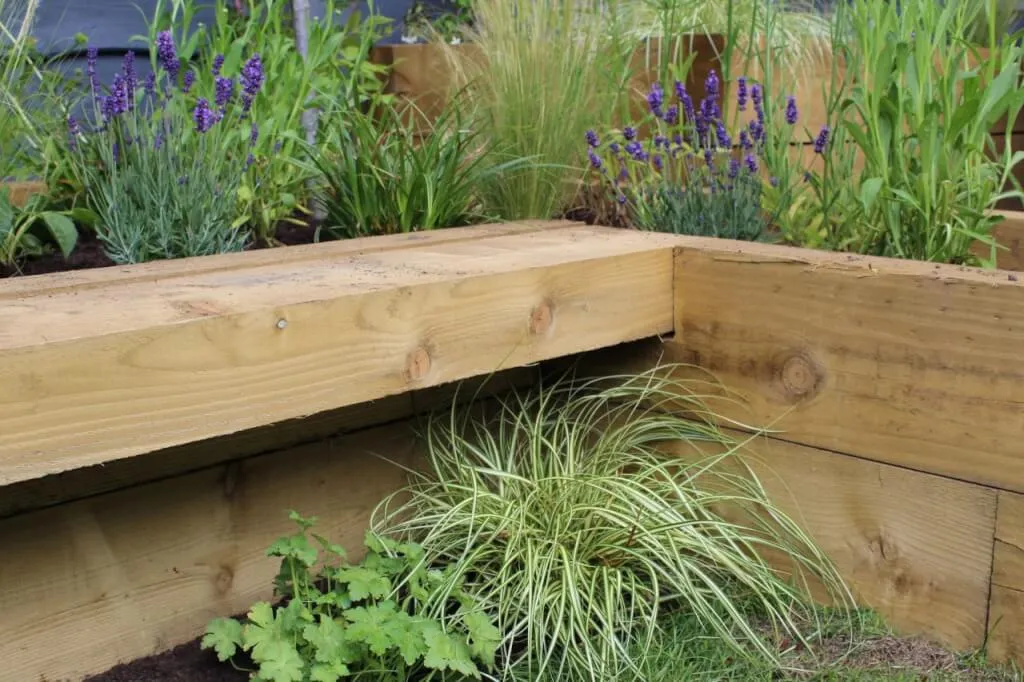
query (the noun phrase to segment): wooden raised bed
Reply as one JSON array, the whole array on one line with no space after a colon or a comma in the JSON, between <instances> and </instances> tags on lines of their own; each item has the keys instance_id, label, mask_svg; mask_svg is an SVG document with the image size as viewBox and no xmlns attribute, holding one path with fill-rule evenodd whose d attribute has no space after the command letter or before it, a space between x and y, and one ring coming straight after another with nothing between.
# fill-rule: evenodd
<instances>
[{"instance_id":1,"label":"wooden raised bed","mask_svg":"<svg viewBox=\"0 0 1024 682\"><path fill-rule=\"evenodd\" d=\"M263 553L274 537L288 531L287 508L322 517L322 532L358 550L371 506L402 483L403 472L375 455L410 464L414 445L405 418L443 399L427 388L522 367L505 381L529 381L539 361L671 332L673 254L669 238L563 222L488 226L6 280L0 286L0 543L7 559L0 564L0 652L4 680L77 680L121 662L166 649L197 635L211 616L236 614L270 593L275 566Z\"/></svg>"},{"instance_id":2,"label":"wooden raised bed","mask_svg":"<svg viewBox=\"0 0 1024 682\"><path fill-rule=\"evenodd\" d=\"M681 238L676 255L676 330L673 338L590 355L584 363L596 372L646 368L657 362L685 362L710 372L743 401L742 407L726 401L715 405L724 415L774 431L752 443L762 480L779 503L798 518L839 567L862 603L874 607L904 633L922 633L956 649L969 650L987 644L993 658L1024 660L1024 290L1019 274L707 239Z\"/></svg>"},{"instance_id":3,"label":"wooden raised bed","mask_svg":"<svg viewBox=\"0 0 1024 682\"><path fill-rule=\"evenodd\" d=\"M555 223L481 227L11 280L0 284L0 539L8 559L0 564L0 653L9 679L76 680L125 660L172 647L197 635L211 616L235 614L268 594L277 565L263 555L267 544L289 528L285 508L321 516L321 531L356 549L372 506L401 483L402 473L380 457L415 466L409 417L450 397L450 382L507 370L496 387L531 383L540 371L579 357L593 369L649 367L658 357L707 369L746 400L746 409L715 404L730 416L777 430L753 445L766 486L835 560L862 603L877 608L897 627L965 650L988 642L995 657L1024 657L1024 407L1024 285L1018 274Z\"/></svg>"}]
</instances>

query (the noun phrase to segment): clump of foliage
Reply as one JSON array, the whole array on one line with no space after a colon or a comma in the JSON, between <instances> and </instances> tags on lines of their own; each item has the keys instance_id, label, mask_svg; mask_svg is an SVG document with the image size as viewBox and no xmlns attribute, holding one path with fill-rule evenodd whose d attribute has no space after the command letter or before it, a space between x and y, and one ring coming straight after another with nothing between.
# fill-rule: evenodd
<instances>
[{"instance_id":1,"label":"clump of foliage","mask_svg":"<svg viewBox=\"0 0 1024 682\"><path fill-rule=\"evenodd\" d=\"M67 142L71 174L84 193L86 204L96 215L95 230L108 256L116 263L132 263L242 250L247 241L246 219L238 217L239 192L245 176L255 177L254 147L261 133L249 113L267 78L259 55L254 53L243 65L238 82L225 78L211 91L200 94L191 105L196 73L182 64L170 32L159 33L154 46L160 67L142 82L136 75L133 52L126 55L122 67L105 94L96 77L96 50L90 50L88 70L94 105L91 120L81 123L73 117L68 119Z\"/></svg>"},{"instance_id":2,"label":"clump of foliage","mask_svg":"<svg viewBox=\"0 0 1024 682\"><path fill-rule=\"evenodd\" d=\"M11 199L9 188L0 187L0 265L11 267L16 266L21 258L42 255L50 244L55 244L66 258L77 244L78 231L73 218L84 218L87 214L80 210L56 210L47 206L47 200L41 195L32 196L25 206L15 207Z\"/></svg>"},{"instance_id":3,"label":"clump of foliage","mask_svg":"<svg viewBox=\"0 0 1024 682\"><path fill-rule=\"evenodd\" d=\"M812 576L827 588L840 606L851 602L834 567L797 525L774 506L739 454L742 444L719 430L717 418L701 398L714 388L705 381L677 378L685 368L667 365L639 375L598 380L566 380L502 400L494 413L453 412L431 422L426 434L428 468L412 473L412 484L375 511L373 528L422 544L429 561L448 565L463 587L493 618L503 635L499 652L503 679L609 680L643 678L643 655L658 641L664 615L675 612L691 613L702 636L722 638L738 656L753 656L778 665L778 652L765 633L781 631L800 643L802 625L817 618L803 579ZM776 571L762 557L767 553L791 557L790 571ZM430 611L442 617L445 609L436 604Z\"/></svg>"},{"instance_id":4,"label":"clump of foliage","mask_svg":"<svg viewBox=\"0 0 1024 682\"><path fill-rule=\"evenodd\" d=\"M491 145L476 132L463 127L456 110L448 107L425 135L418 133L395 107L385 104L365 112L355 111L343 106L324 112L321 152L310 156L326 187L322 200L326 216L325 227L333 236L345 238L408 232L460 226L482 221L488 217L478 199L479 187L504 173L523 166L525 161L495 162Z\"/></svg>"},{"instance_id":5,"label":"clump of foliage","mask_svg":"<svg viewBox=\"0 0 1024 682\"><path fill-rule=\"evenodd\" d=\"M610 125L631 76L629 63L636 44L606 30L609 18L596 9L601 4L592 0L554 0L543 2L509 2L505 0L477 0L473 3L474 25L467 35L473 49L444 48L453 73L453 86L468 125L491 141L496 151L508 158L529 158L535 163L491 177L478 188L486 210L509 220L553 217L566 209L576 196L586 169L584 155L577 142L589 127Z\"/></svg>"},{"instance_id":6,"label":"clump of foliage","mask_svg":"<svg viewBox=\"0 0 1024 682\"><path fill-rule=\"evenodd\" d=\"M246 54L260 54L264 71L271 82L272 91L253 98L248 114L262 133L252 149L255 159L254 172L243 177L239 190L238 213L261 241L273 243L275 228L284 221L303 225L309 214L314 172L303 162L308 151L304 143L313 141L308 133L317 131L316 114L322 108L343 103L352 111L389 97L383 93L386 67L373 64L368 57L372 45L384 36L390 20L371 13L367 17L353 11L344 24L337 20L342 10L334 0L328 0L308 24L307 54L299 52L289 0L248 0L231 9L227 4L217 5L216 19L209 28L195 22L197 6L194 0L161 0L157 7L146 38L152 43L160 31L168 31L180 47L179 56L183 64L194 63L193 107L200 94L228 87L227 80L240 78ZM154 67L160 66L154 54Z\"/></svg>"},{"instance_id":7,"label":"clump of foliage","mask_svg":"<svg viewBox=\"0 0 1024 682\"><path fill-rule=\"evenodd\" d=\"M776 140L766 164L781 181L769 200L780 207L780 227L788 240L812 247L926 261L994 265L995 246L990 233L1002 218L990 212L1001 199L1022 196L1012 170L1024 157L1009 146L997 154L990 132L999 119L1014 120L1024 105L1021 71L1024 49L1018 39L1002 39L1003 28L994 24L995 11L987 14L987 54L968 36L976 26L986 3L893 3L886 0L852 0L838 5L833 22L833 50L836 64L827 91L829 122L814 142L822 155L822 167L810 173L795 168L789 152L790 131L770 126ZM976 241L991 245L991 258L980 260L970 252Z\"/></svg>"},{"instance_id":8,"label":"clump of foliage","mask_svg":"<svg viewBox=\"0 0 1024 682\"><path fill-rule=\"evenodd\" d=\"M766 136L766 105L761 85L748 86L746 79L738 78L737 110L754 109L754 119L740 130L736 139L728 132L722 109L720 79L713 69L706 78L704 98L696 106L684 83L676 80L669 95L661 84L655 82L647 96L648 117L635 126L628 126L607 136L604 145L595 131L585 133L592 172L611 187L612 195L625 212L627 222L640 228L673 233L747 240L765 239L773 218L761 204L763 181L760 172ZM793 97L787 100L785 115L787 125L796 126L799 114ZM638 130L645 125L652 131L645 141Z\"/></svg>"},{"instance_id":9,"label":"clump of foliage","mask_svg":"<svg viewBox=\"0 0 1024 682\"><path fill-rule=\"evenodd\" d=\"M369 677L380 682L403 682L414 679L481 679L481 668L493 667L500 635L488 618L478 609L473 598L451 582L451 570L427 567L422 548L410 543L401 543L368 532L365 539L366 555L358 564L347 563L344 549L311 531L316 519L305 519L293 511L290 516L300 527L297 533L280 538L268 549L268 555L282 558L274 593L284 601L277 607L266 601L253 604L244 622L220 617L209 624L200 646L215 650L220 661L229 661L244 651L257 666L252 678L257 682L330 682L351 677ZM439 601L445 603L448 616L444 621L423 614L423 604Z\"/></svg>"}]
</instances>

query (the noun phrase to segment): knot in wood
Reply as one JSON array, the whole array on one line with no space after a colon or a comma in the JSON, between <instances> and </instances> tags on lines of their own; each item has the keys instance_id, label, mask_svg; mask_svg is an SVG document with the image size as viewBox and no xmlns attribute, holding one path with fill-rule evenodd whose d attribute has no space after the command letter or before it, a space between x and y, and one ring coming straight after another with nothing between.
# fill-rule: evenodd
<instances>
[{"instance_id":1,"label":"knot in wood","mask_svg":"<svg viewBox=\"0 0 1024 682\"><path fill-rule=\"evenodd\" d=\"M417 347L407 356L406 365L406 376L409 381L419 381L424 379L430 371L432 362L429 352L424 347Z\"/></svg>"},{"instance_id":2,"label":"knot in wood","mask_svg":"<svg viewBox=\"0 0 1024 682\"><path fill-rule=\"evenodd\" d=\"M794 403L811 399L819 393L824 382L824 372L817 362L808 354L803 351L792 351L783 355L774 363L776 384L786 400Z\"/></svg>"},{"instance_id":3,"label":"knot in wood","mask_svg":"<svg viewBox=\"0 0 1024 682\"><path fill-rule=\"evenodd\" d=\"M530 333L534 335L540 335L549 331L553 322L553 310L550 301L545 301L531 310L530 323Z\"/></svg>"}]
</instances>

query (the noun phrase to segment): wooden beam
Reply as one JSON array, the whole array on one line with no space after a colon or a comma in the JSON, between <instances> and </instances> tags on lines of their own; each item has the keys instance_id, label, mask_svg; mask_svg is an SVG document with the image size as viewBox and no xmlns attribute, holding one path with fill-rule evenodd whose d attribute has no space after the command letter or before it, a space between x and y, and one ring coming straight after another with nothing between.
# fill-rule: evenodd
<instances>
[{"instance_id":1,"label":"wooden beam","mask_svg":"<svg viewBox=\"0 0 1024 682\"><path fill-rule=\"evenodd\" d=\"M894 628L906 634L922 634L958 650L973 650L983 644L992 553L991 540L995 520L996 492L983 487L815 449L770 438L759 438L751 444L746 458L774 503L798 523L836 566L860 605L876 609ZM696 455L692 447L680 442L675 451L687 459ZM773 564L785 569L789 557L771 557Z\"/></svg>"},{"instance_id":2,"label":"wooden beam","mask_svg":"<svg viewBox=\"0 0 1024 682\"><path fill-rule=\"evenodd\" d=\"M153 451L560 356L672 331L672 237L606 228L570 227L311 260L207 272L155 281L146 279L29 294L5 301L0 316L0 485ZM236 254L240 262L253 254Z\"/></svg>"},{"instance_id":3,"label":"wooden beam","mask_svg":"<svg viewBox=\"0 0 1024 682\"><path fill-rule=\"evenodd\" d=\"M742 421L778 429L785 440L1010 490L1024 491L1024 411L1020 388L1024 381L1024 283L1017 274L705 239L681 239L676 262L677 317L675 338L665 346L667 359L700 365L746 399L746 410L721 406Z\"/></svg>"},{"instance_id":4,"label":"wooden beam","mask_svg":"<svg viewBox=\"0 0 1024 682\"><path fill-rule=\"evenodd\" d=\"M1003 491L999 495L998 512L996 529L991 596L990 600L988 652L993 659L999 661L1013 660L1024 666L1024 496Z\"/></svg>"},{"instance_id":5,"label":"wooden beam","mask_svg":"<svg viewBox=\"0 0 1024 682\"><path fill-rule=\"evenodd\" d=\"M0 521L0 542L6 557L0 564L0 632L4 680L78 680L123 662L162 651L200 635L210 618L244 613L255 600L270 598L278 563L264 554L272 541L296 528L287 518L287 510L320 517L319 531L358 556L370 513L382 498L402 486L405 472L382 457L406 466L415 465L413 440L406 429L388 426L128 489Z\"/></svg>"}]
</instances>

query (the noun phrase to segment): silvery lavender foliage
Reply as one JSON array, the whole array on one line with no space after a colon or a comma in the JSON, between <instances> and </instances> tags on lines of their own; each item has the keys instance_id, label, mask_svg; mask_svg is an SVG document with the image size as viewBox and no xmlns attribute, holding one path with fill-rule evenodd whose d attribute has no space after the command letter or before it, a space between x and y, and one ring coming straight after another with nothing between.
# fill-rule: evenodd
<instances>
[{"instance_id":1,"label":"silvery lavender foliage","mask_svg":"<svg viewBox=\"0 0 1024 682\"><path fill-rule=\"evenodd\" d=\"M212 93L195 92L195 73L182 66L171 34L165 31L157 36L155 49L159 68L139 87L132 54L126 55L121 69L105 92L98 82L94 82L94 121L68 120L68 148L89 205L100 218L96 231L110 257L119 264L242 250L249 235L236 227L238 191L244 175L254 165L253 149L259 133L256 123L243 120L248 108L234 102L235 81L218 76ZM261 89L264 79L258 55L253 55L243 76L249 105ZM87 65L91 80L96 77L93 63Z\"/></svg>"}]
</instances>

